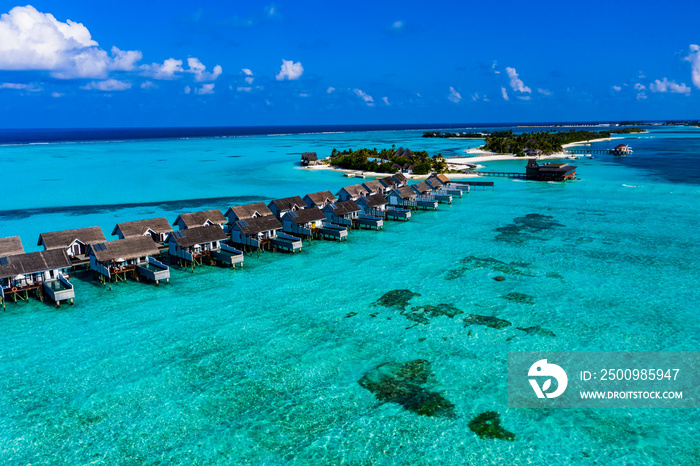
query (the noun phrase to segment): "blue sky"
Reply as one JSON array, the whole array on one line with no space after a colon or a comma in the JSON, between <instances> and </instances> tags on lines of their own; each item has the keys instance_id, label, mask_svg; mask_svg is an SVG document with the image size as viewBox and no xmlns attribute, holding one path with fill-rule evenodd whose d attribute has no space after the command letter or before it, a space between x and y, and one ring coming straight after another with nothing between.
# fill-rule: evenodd
<instances>
[{"instance_id":1,"label":"blue sky","mask_svg":"<svg viewBox=\"0 0 700 466\"><path fill-rule=\"evenodd\" d=\"M372 2L140 1L60 1L36 1L28 5L0 2L0 127L218 126L245 125L566 121L637 119L699 119L700 103L700 31L696 26L700 11L699 2L530 2L501 1L481 2Z\"/></svg>"}]
</instances>

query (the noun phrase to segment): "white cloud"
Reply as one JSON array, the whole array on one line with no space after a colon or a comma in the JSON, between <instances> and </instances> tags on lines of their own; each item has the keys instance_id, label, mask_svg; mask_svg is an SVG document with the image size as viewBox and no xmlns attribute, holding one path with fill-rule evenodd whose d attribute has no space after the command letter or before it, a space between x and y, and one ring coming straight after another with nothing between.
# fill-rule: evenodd
<instances>
[{"instance_id":1,"label":"white cloud","mask_svg":"<svg viewBox=\"0 0 700 466\"><path fill-rule=\"evenodd\" d=\"M177 74L182 73L184 70L182 66L182 60L177 60L173 58L169 58L164 61L162 65L153 62L151 65L142 65L141 68L147 76L157 79L173 79L177 77Z\"/></svg>"},{"instance_id":2,"label":"white cloud","mask_svg":"<svg viewBox=\"0 0 700 466\"><path fill-rule=\"evenodd\" d=\"M250 76L254 75L253 74L253 73L250 69L244 68L241 70L245 75Z\"/></svg>"},{"instance_id":3,"label":"white cloud","mask_svg":"<svg viewBox=\"0 0 700 466\"><path fill-rule=\"evenodd\" d=\"M353 91L356 95L363 99L368 106L374 106L374 101L372 97L361 90L356 88Z\"/></svg>"},{"instance_id":4,"label":"white cloud","mask_svg":"<svg viewBox=\"0 0 700 466\"><path fill-rule=\"evenodd\" d=\"M634 86L635 89L639 91L642 91L646 89L646 88L643 84L639 83L636 83Z\"/></svg>"},{"instance_id":5,"label":"white cloud","mask_svg":"<svg viewBox=\"0 0 700 466\"><path fill-rule=\"evenodd\" d=\"M11 83L0 83L0 89L6 89L23 90L27 90L32 88L33 87L27 84Z\"/></svg>"},{"instance_id":6,"label":"white cloud","mask_svg":"<svg viewBox=\"0 0 700 466\"><path fill-rule=\"evenodd\" d=\"M546 89L539 88L538 87L537 92L546 96L551 96L552 94L552 92L551 91Z\"/></svg>"},{"instance_id":7,"label":"white cloud","mask_svg":"<svg viewBox=\"0 0 700 466\"><path fill-rule=\"evenodd\" d=\"M518 96L516 97L520 100L527 101L531 100L531 96Z\"/></svg>"},{"instance_id":8,"label":"white cloud","mask_svg":"<svg viewBox=\"0 0 700 466\"><path fill-rule=\"evenodd\" d=\"M64 22L59 21L51 14L39 12L32 5L14 8L0 17L0 70L48 70L53 77L61 79L86 78L105 78L110 70L131 70L142 56L140 51L123 51L113 46L111 56L93 40L89 31L83 24L68 20Z\"/></svg>"},{"instance_id":9,"label":"white cloud","mask_svg":"<svg viewBox=\"0 0 700 466\"><path fill-rule=\"evenodd\" d=\"M206 66L200 62L197 58L192 57L187 59L188 67L189 67L188 72L195 74L195 81L199 82L206 81L213 81L217 79L222 73L222 68L220 65L216 65L211 73L206 72Z\"/></svg>"},{"instance_id":10,"label":"white cloud","mask_svg":"<svg viewBox=\"0 0 700 466\"><path fill-rule=\"evenodd\" d=\"M326 92L329 94L333 93L336 89L333 87L328 87Z\"/></svg>"},{"instance_id":11,"label":"white cloud","mask_svg":"<svg viewBox=\"0 0 700 466\"><path fill-rule=\"evenodd\" d=\"M690 53L685 59L691 63L691 75L692 81L696 88L700 88L700 45L694 44L690 44Z\"/></svg>"},{"instance_id":12,"label":"white cloud","mask_svg":"<svg viewBox=\"0 0 700 466\"><path fill-rule=\"evenodd\" d=\"M509 97L507 91L505 87L501 87L501 91L503 99L507 101L509 100Z\"/></svg>"},{"instance_id":13,"label":"white cloud","mask_svg":"<svg viewBox=\"0 0 700 466\"><path fill-rule=\"evenodd\" d=\"M510 85L513 90L518 92L525 93L531 93L531 89L529 87L525 86L523 81L519 78L515 68L507 67L506 71L510 80Z\"/></svg>"},{"instance_id":14,"label":"white cloud","mask_svg":"<svg viewBox=\"0 0 700 466\"><path fill-rule=\"evenodd\" d=\"M398 20L393 23L387 29L387 31L394 34L398 34L404 31L406 27L405 22L402 20Z\"/></svg>"},{"instance_id":15,"label":"white cloud","mask_svg":"<svg viewBox=\"0 0 700 466\"><path fill-rule=\"evenodd\" d=\"M615 92L620 92L622 88L621 86L614 86L616 85L612 86L613 90L617 91Z\"/></svg>"},{"instance_id":16,"label":"white cloud","mask_svg":"<svg viewBox=\"0 0 700 466\"><path fill-rule=\"evenodd\" d=\"M81 87L81 89L88 90L96 90L109 92L112 91L119 91L126 90L132 87L132 85L130 82L115 80L117 79L109 79L104 81L95 81L91 82L86 85Z\"/></svg>"},{"instance_id":17,"label":"white cloud","mask_svg":"<svg viewBox=\"0 0 700 466\"><path fill-rule=\"evenodd\" d=\"M110 70L127 71L133 71L136 67L136 63L142 59L142 53L139 51L123 51L115 46L110 49L114 58Z\"/></svg>"},{"instance_id":18,"label":"white cloud","mask_svg":"<svg viewBox=\"0 0 700 466\"><path fill-rule=\"evenodd\" d=\"M252 87L238 87L235 89L239 92L250 92L252 91Z\"/></svg>"},{"instance_id":19,"label":"white cloud","mask_svg":"<svg viewBox=\"0 0 700 466\"><path fill-rule=\"evenodd\" d=\"M211 83L209 84L203 84L201 88L195 89L195 93L200 95L213 94L214 90L215 84Z\"/></svg>"},{"instance_id":20,"label":"white cloud","mask_svg":"<svg viewBox=\"0 0 700 466\"><path fill-rule=\"evenodd\" d=\"M57 98L63 97L66 94L57 92L52 92L51 95L52 97Z\"/></svg>"},{"instance_id":21,"label":"white cloud","mask_svg":"<svg viewBox=\"0 0 700 466\"><path fill-rule=\"evenodd\" d=\"M448 99L454 103L458 103L461 99L462 98L459 92L458 92L452 87L450 87L450 94L448 95Z\"/></svg>"},{"instance_id":22,"label":"white cloud","mask_svg":"<svg viewBox=\"0 0 700 466\"><path fill-rule=\"evenodd\" d=\"M307 93L300 93L299 96L300 97L304 98L309 96L309 94Z\"/></svg>"},{"instance_id":23,"label":"white cloud","mask_svg":"<svg viewBox=\"0 0 700 466\"><path fill-rule=\"evenodd\" d=\"M185 94L189 94L191 93L191 89L190 86L186 86L184 89Z\"/></svg>"},{"instance_id":24,"label":"white cloud","mask_svg":"<svg viewBox=\"0 0 700 466\"><path fill-rule=\"evenodd\" d=\"M282 63L283 61L280 72L276 76L276 80L281 81L286 79L289 80L294 80L298 79L303 75L304 69L301 63L299 62L294 63L293 60L284 60L283 58Z\"/></svg>"},{"instance_id":25,"label":"white cloud","mask_svg":"<svg viewBox=\"0 0 700 466\"><path fill-rule=\"evenodd\" d=\"M494 60L491 68L494 74L500 74L500 72L501 71L497 70L497 61Z\"/></svg>"},{"instance_id":26,"label":"white cloud","mask_svg":"<svg viewBox=\"0 0 700 466\"><path fill-rule=\"evenodd\" d=\"M153 82L149 81L144 81L146 82L141 83L140 87L143 89L148 89L152 88L157 87Z\"/></svg>"},{"instance_id":27,"label":"white cloud","mask_svg":"<svg viewBox=\"0 0 700 466\"><path fill-rule=\"evenodd\" d=\"M690 94L691 90L690 87L686 86L684 83L678 84L674 81L670 81L666 78L663 78L663 80L656 80L649 85L649 89L653 92L666 93L666 92L686 94Z\"/></svg>"},{"instance_id":28,"label":"white cloud","mask_svg":"<svg viewBox=\"0 0 700 466\"><path fill-rule=\"evenodd\" d=\"M391 105L387 96L384 96L382 99L384 103L388 106L390 106Z\"/></svg>"}]
</instances>

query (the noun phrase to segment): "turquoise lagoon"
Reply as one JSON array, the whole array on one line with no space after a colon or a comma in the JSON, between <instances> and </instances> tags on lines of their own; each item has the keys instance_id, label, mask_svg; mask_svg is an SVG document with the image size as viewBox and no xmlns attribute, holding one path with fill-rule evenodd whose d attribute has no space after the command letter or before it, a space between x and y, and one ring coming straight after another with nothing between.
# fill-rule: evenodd
<instances>
[{"instance_id":1,"label":"turquoise lagoon","mask_svg":"<svg viewBox=\"0 0 700 466\"><path fill-rule=\"evenodd\" d=\"M248 256L242 271L203 267L192 273L174 270L170 285L158 287L131 282L106 290L96 282L75 278L76 305L57 308L36 301L9 306L0 316L0 462L4 464L167 464L504 464L697 464L700 460L697 427L700 415L694 410L514 410L507 404L507 354L514 350L697 350L700 346L697 303L700 278L698 213L700 186L697 182L699 130L655 129L630 142L636 152L625 160L605 155L575 161L580 180L564 184L529 182L498 178L494 190L476 190L435 212L417 212L409 222L388 222L383 231L353 231L346 243L315 241L297 255L266 253ZM3 171L12 174L0 195L0 237L21 234L26 250L35 250L39 232L99 224L108 236L116 222L166 215L172 222L178 213L337 188L355 182L334 172L297 169L299 154L310 149L324 156L333 148L403 146L456 156L474 141L421 139L419 131L370 132L0 146ZM454 404L454 416L420 416L394 403L383 403L357 382L382 363L428 360L433 373L428 386ZM419 319L399 309L373 305L385 292L404 289L417 293L407 308L450 303L464 313ZM471 419L486 411L498 411L503 427L516 435L514 441L481 439L467 427ZM470 314L493 316L513 323L502 330L463 323ZM522 171L525 161L489 162L489 168ZM548 331L526 333L517 329L536 326Z\"/></svg>"}]
</instances>

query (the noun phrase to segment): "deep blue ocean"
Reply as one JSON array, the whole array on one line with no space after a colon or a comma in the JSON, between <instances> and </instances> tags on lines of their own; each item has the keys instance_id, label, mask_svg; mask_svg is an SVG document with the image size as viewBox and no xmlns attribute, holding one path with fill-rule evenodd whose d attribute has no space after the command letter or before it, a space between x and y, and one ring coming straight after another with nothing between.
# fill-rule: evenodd
<instances>
[{"instance_id":1,"label":"deep blue ocean","mask_svg":"<svg viewBox=\"0 0 700 466\"><path fill-rule=\"evenodd\" d=\"M0 315L0 464L623 464L700 464L697 410L555 410L509 409L507 395L507 351L544 350L696 351L700 346L698 301L700 286L700 128L649 127L649 132L623 139L593 143L591 149L604 149L623 141L635 149L628 158L603 154L566 161L577 166L577 180L561 184L493 177L494 189L476 189L436 211L416 212L409 222L387 222L382 231L352 231L347 242L314 241L298 254L269 253L247 256L242 270L199 267L193 273L174 269L170 284L158 287L138 282L120 283L110 291L88 278L75 278L76 304L59 308L37 301L9 305ZM301 169L298 162L301 152L314 151L324 158L335 148L404 147L457 158L480 141L421 138L423 130L462 130L476 125L442 127L265 129L232 134L216 129L0 132L0 164L5 175L0 191L0 237L20 235L26 251L35 251L40 232L100 225L108 238L117 222L164 216L172 222L180 213L330 190L358 182L333 171ZM450 412L425 417L399 403L382 401L368 388L386 369L422 359L421 389L452 404ZM512 440L481 438L470 429L470 422L484 412L496 412ZM491 171L524 171L524 160L484 162ZM493 316L511 324L499 328L470 324L469 315ZM388 306L380 297L397 289L408 301Z\"/></svg>"}]
</instances>

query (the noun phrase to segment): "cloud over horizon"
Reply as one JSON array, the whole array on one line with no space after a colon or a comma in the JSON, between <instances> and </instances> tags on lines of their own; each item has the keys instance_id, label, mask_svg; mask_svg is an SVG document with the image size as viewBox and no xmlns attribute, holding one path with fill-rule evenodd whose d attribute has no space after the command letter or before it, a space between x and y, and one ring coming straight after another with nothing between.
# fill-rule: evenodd
<instances>
[{"instance_id":1,"label":"cloud over horizon","mask_svg":"<svg viewBox=\"0 0 700 466\"><path fill-rule=\"evenodd\" d=\"M511 67L507 67L506 70L507 74L510 79L510 86L513 91L524 93L532 93L531 89L529 87L525 86L524 82L520 79L516 69Z\"/></svg>"},{"instance_id":2,"label":"cloud over horizon","mask_svg":"<svg viewBox=\"0 0 700 466\"><path fill-rule=\"evenodd\" d=\"M49 71L52 77L60 79L87 78L105 78L109 71L131 71L142 57L141 51L123 51L116 47L112 47L111 56L93 40L89 31L83 24L72 21L60 22L52 14L40 12L30 5L23 7L16 7L0 16L0 70L36 70Z\"/></svg>"},{"instance_id":3,"label":"cloud over horizon","mask_svg":"<svg viewBox=\"0 0 700 466\"><path fill-rule=\"evenodd\" d=\"M301 62L293 62L293 60L286 60L282 59L282 65L280 71L276 76L276 80L280 81L285 80L297 80L303 75L304 69Z\"/></svg>"}]
</instances>

